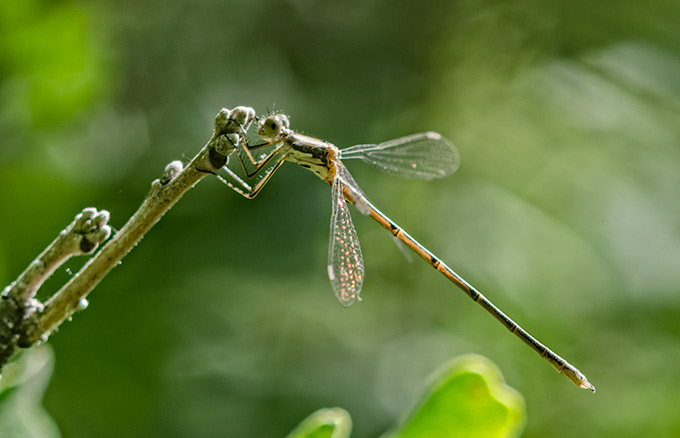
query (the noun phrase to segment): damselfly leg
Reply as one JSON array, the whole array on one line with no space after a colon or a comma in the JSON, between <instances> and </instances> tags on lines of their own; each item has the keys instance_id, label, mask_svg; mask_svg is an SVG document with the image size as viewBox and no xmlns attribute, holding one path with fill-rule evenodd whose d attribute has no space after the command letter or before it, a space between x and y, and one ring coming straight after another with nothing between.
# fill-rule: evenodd
<instances>
[{"instance_id":1,"label":"damselfly leg","mask_svg":"<svg viewBox=\"0 0 680 438\"><path fill-rule=\"evenodd\" d=\"M248 136L245 131L241 128L241 136L242 140L236 147L237 156L245 175L249 179L254 179L255 183L252 185L246 182L227 166L224 167L225 176L216 175L219 180L244 197L251 199L255 197L278 169L286 157L280 153L285 144L280 142L276 143L272 142L266 142L253 145L249 144ZM274 147L271 151L258 159L254 158L252 152L267 147Z\"/></svg>"}]
</instances>

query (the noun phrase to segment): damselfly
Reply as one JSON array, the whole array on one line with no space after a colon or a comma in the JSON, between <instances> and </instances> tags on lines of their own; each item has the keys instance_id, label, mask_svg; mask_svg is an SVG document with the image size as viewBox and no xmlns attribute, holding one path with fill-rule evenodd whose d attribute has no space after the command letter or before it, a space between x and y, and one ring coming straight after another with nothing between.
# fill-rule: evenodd
<instances>
[{"instance_id":1,"label":"damselfly","mask_svg":"<svg viewBox=\"0 0 680 438\"><path fill-rule=\"evenodd\" d=\"M361 213L371 217L479 304L526 344L543 357L559 372L580 387L595 390L582 373L527 332L460 276L372 204L359 187L343 163L343 159L359 159L385 172L412 179L431 180L449 175L457 169L459 162L458 153L452 144L439 134L432 132L416 134L376 144L357 145L341 150L332 144L318 139L299 134L290 129L288 118L282 114L272 114L258 123L257 133L266 143L258 145L239 144L237 148L239 158L247 177L257 181L251 186L226 166L226 178L218 177L227 185L247 198L254 198L284 161L294 162L311 171L332 187L332 207L328 266L328 274L335 294L343 305L348 306L359 298L364 276L364 266L359 242L346 201L354 204ZM269 153L257 158L253 156L253 150L268 146L274 147Z\"/></svg>"}]
</instances>

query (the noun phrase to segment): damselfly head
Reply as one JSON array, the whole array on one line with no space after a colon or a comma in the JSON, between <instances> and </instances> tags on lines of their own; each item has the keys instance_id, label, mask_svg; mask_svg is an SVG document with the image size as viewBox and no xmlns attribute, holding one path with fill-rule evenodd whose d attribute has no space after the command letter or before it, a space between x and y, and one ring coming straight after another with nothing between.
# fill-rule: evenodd
<instances>
[{"instance_id":1,"label":"damselfly head","mask_svg":"<svg viewBox=\"0 0 680 438\"><path fill-rule=\"evenodd\" d=\"M265 140L273 140L280 136L282 132L289 128L290 124L287 116L283 114L273 114L259 121L258 130L258 134Z\"/></svg>"}]
</instances>

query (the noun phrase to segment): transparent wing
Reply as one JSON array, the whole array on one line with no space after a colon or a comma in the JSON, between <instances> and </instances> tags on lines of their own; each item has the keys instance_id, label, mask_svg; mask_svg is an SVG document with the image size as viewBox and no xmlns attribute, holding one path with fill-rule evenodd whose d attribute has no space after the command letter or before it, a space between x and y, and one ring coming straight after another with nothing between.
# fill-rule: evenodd
<instances>
[{"instance_id":1,"label":"transparent wing","mask_svg":"<svg viewBox=\"0 0 680 438\"><path fill-rule=\"evenodd\" d=\"M340 178L344 186L345 197L352 202L363 215L369 215L370 211L370 208L367 203L365 195L352 176L347 168L343 165L341 161L337 161L336 164L336 179Z\"/></svg>"},{"instance_id":2,"label":"transparent wing","mask_svg":"<svg viewBox=\"0 0 680 438\"><path fill-rule=\"evenodd\" d=\"M359 242L344 195L343 182L341 177L336 176L332 186L332 209L330 229L329 256L327 270L332 287L336 296L344 306L350 306L359 296L363 281L364 270L363 259Z\"/></svg>"},{"instance_id":3,"label":"transparent wing","mask_svg":"<svg viewBox=\"0 0 680 438\"><path fill-rule=\"evenodd\" d=\"M450 175L457 170L459 163L459 156L457 151L450 141L439 134L434 132L425 132L395 139L377 144L357 145L341 150L341 158L346 159L360 159L384 172L411 179L429 180Z\"/></svg>"}]
</instances>

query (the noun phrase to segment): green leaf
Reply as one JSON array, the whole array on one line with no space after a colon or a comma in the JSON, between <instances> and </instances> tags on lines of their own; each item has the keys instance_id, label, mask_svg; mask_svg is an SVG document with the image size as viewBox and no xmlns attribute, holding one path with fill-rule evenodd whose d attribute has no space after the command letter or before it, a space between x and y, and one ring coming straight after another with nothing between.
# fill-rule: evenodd
<instances>
[{"instance_id":1,"label":"green leaf","mask_svg":"<svg viewBox=\"0 0 680 438\"><path fill-rule=\"evenodd\" d=\"M351 431L351 420L349 414L344 410L340 408L330 408L317 411L312 414L303 421L287 438L348 438Z\"/></svg>"},{"instance_id":2,"label":"green leaf","mask_svg":"<svg viewBox=\"0 0 680 438\"><path fill-rule=\"evenodd\" d=\"M23 352L20 356L4 368L0 384L0 437L47 438L56 438L60 436L57 426L41 405L43 395L51 376L54 358L51 348L47 344Z\"/></svg>"},{"instance_id":3,"label":"green leaf","mask_svg":"<svg viewBox=\"0 0 680 438\"><path fill-rule=\"evenodd\" d=\"M463 437L467 438L516 437L522 431L525 419L525 408L522 396L504 383L501 373L494 364L484 357L472 355L455 359L437 372L423 397L401 427L390 436L397 438L444 438Z\"/></svg>"}]
</instances>

